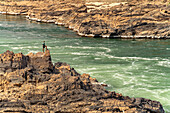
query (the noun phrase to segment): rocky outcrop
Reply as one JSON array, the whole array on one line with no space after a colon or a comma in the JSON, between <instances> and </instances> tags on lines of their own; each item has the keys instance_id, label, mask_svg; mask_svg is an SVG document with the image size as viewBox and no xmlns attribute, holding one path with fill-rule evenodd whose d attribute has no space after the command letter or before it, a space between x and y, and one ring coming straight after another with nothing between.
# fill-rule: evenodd
<instances>
[{"instance_id":1,"label":"rocky outcrop","mask_svg":"<svg viewBox=\"0 0 170 113\"><path fill-rule=\"evenodd\" d=\"M162 105L158 102L143 98L131 98L115 92L107 91L104 87L88 74L80 74L76 72L74 68L71 68L69 64L58 62L54 64L51 61L50 51L48 50L44 53L40 52L35 54L31 53L25 56L21 53L14 54L13 52L7 51L0 55L1 62L0 65L1 70L0 71L0 112L23 112L27 113L36 112L72 112L72 113L79 112L98 112L96 113L106 112L110 113L110 112L139 113L164 113Z\"/></svg>"},{"instance_id":2,"label":"rocky outcrop","mask_svg":"<svg viewBox=\"0 0 170 113\"><path fill-rule=\"evenodd\" d=\"M14 54L13 52L9 51L7 51L2 54L0 54L0 72L3 74L7 72L7 73L17 71L15 70L21 69L25 69L26 67L31 68L37 71L37 72L41 71L41 73L51 73L53 70L53 65L51 61L51 57L48 49L45 53L40 52L35 54L31 53L26 56L25 56L21 53Z\"/></svg>"},{"instance_id":3,"label":"rocky outcrop","mask_svg":"<svg viewBox=\"0 0 170 113\"><path fill-rule=\"evenodd\" d=\"M92 3L82 1L72 0L61 0L63 1L57 0L58 1L52 0L54 1L34 1L28 2L30 1L10 2L1 2L0 6L0 10L2 14L6 14L19 15L26 14L28 19L32 21L54 23L58 25L62 25L77 32L81 36L97 37L110 38L143 38L168 39L170 38L170 34L169 30L170 26L170 6L168 2L144 2L139 0L135 1L119 3L111 3L99 2L95 3L91 2Z\"/></svg>"}]
</instances>

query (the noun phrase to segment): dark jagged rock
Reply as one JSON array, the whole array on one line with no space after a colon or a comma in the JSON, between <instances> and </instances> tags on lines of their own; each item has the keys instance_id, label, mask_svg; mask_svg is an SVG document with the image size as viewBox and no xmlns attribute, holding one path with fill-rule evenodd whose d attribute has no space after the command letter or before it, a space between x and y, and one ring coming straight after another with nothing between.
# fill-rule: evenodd
<instances>
[{"instance_id":1,"label":"dark jagged rock","mask_svg":"<svg viewBox=\"0 0 170 113\"><path fill-rule=\"evenodd\" d=\"M73 112L71 113L80 112L118 112L133 113L131 112L145 113L149 112L152 113L164 113L162 105L158 102L143 98L131 98L127 96L126 97L120 94L114 92L108 91L94 78L93 78L88 74L79 74L72 68L68 64L60 62L56 63L53 65L51 61L50 51L48 49L45 53L39 52L35 54L31 53L25 56L21 53L14 54L13 52L7 51L0 55L1 62L0 87L0 112L23 112L27 113L36 112Z\"/></svg>"}]
</instances>

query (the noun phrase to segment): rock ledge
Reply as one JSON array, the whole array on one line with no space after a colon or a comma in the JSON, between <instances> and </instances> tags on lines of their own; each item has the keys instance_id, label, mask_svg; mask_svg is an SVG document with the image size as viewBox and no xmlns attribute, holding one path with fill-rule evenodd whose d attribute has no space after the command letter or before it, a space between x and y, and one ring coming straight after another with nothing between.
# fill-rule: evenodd
<instances>
[{"instance_id":1,"label":"rock ledge","mask_svg":"<svg viewBox=\"0 0 170 113\"><path fill-rule=\"evenodd\" d=\"M9 2L0 2L0 13L8 15L27 15L26 17L31 21L51 23L58 25L62 25L69 29L76 31L78 35L82 36L91 37L114 38L133 39L131 38L142 39L170 39L170 34L169 30L170 26L170 6L168 1L166 2L157 1L149 2L141 0L136 0L138 1L133 0L130 2L117 3L95 2L86 2L83 0L54 0L52 1L31 1Z\"/></svg>"}]
</instances>

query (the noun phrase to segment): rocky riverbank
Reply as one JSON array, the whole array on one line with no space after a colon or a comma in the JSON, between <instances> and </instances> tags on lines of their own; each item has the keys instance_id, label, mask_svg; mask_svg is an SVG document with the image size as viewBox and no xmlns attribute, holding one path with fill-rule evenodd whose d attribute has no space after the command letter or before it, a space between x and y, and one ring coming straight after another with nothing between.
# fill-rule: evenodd
<instances>
[{"instance_id":1,"label":"rocky riverbank","mask_svg":"<svg viewBox=\"0 0 170 113\"><path fill-rule=\"evenodd\" d=\"M99 113L103 112L112 113L110 112L125 113L164 113L163 107L159 102L148 99L142 98L131 98L115 92L107 91L95 78L91 78L89 74L79 74L75 69L70 67L68 64L59 62L53 64L51 60L50 52L48 49L45 53L39 52L35 54L31 53L27 55L23 55L22 53L17 53L15 54L11 51L7 51L0 55L0 112L15 112L20 113L43 112L47 113L52 112L65 112L63 113L70 112L74 113L77 112L94 112Z\"/></svg>"},{"instance_id":2,"label":"rocky riverbank","mask_svg":"<svg viewBox=\"0 0 170 113\"><path fill-rule=\"evenodd\" d=\"M0 14L19 15L26 15L27 18L32 21L40 22L53 23L58 25L62 25L77 32L81 36L95 37L112 38L139 38L162 39L170 39L170 6L168 2L147 2L137 1L117 3L96 2L92 2L65 0L56 0L58 1L52 0L54 1L31 1L9 2L0 2Z\"/></svg>"}]
</instances>

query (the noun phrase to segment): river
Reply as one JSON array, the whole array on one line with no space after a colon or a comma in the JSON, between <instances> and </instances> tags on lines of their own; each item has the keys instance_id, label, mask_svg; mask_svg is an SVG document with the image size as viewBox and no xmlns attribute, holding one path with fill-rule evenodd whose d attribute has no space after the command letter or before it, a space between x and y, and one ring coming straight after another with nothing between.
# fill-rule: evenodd
<instances>
[{"instance_id":1,"label":"river","mask_svg":"<svg viewBox=\"0 0 170 113\"><path fill-rule=\"evenodd\" d=\"M43 41L46 41L46 44L51 52L53 62L65 62L69 64L77 70L80 74L87 73L93 77L97 78L98 81L102 83L108 84L107 89L111 91L116 91L117 93L121 93L125 96L136 97L142 97L154 100L160 101L164 108L166 112L170 112L170 40L132 40L110 39L79 37L76 33L61 26L57 26L53 24L50 24L31 22L22 17L18 16L12 16L0 15L0 54L8 50L14 51L15 53L22 52L23 54L27 54L31 52L35 53L41 51L42 51L42 45Z\"/></svg>"}]
</instances>

